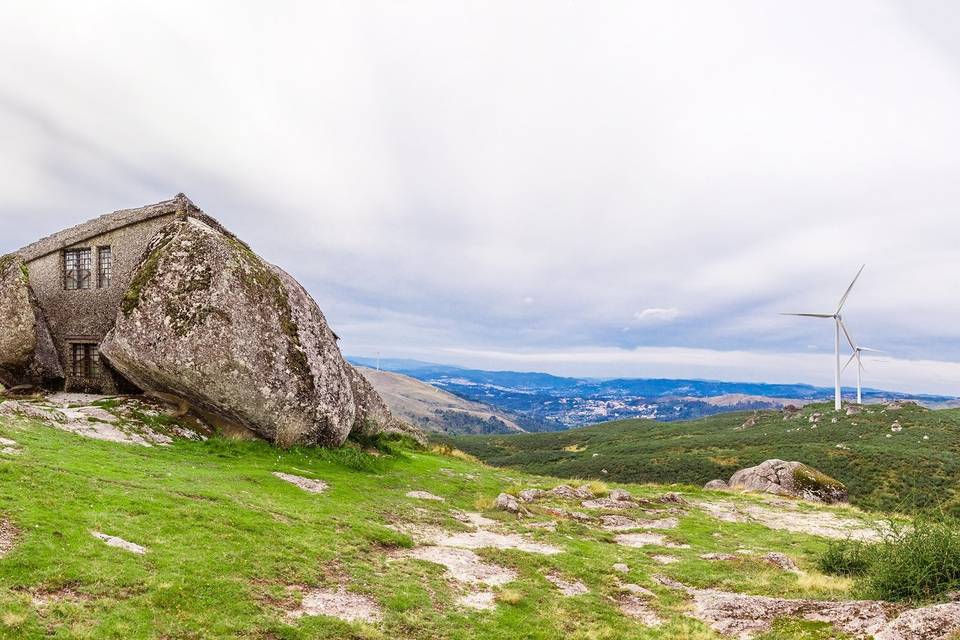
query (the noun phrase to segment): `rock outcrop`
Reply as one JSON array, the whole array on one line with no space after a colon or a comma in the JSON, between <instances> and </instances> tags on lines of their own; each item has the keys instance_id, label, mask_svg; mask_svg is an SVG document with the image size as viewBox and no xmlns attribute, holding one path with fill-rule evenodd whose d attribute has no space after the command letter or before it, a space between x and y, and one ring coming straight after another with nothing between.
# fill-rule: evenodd
<instances>
[{"instance_id":1,"label":"rock outcrop","mask_svg":"<svg viewBox=\"0 0 960 640\"><path fill-rule=\"evenodd\" d=\"M730 488L762 492L800 498L827 503L847 502L847 488L840 482L800 462L771 459L756 466L737 471L729 481Z\"/></svg>"},{"instance_id":2,"label":"rock outcrop","mask_svg":"<svg viewBox=\"0 0 960 640\"><path fill-rule=\"evenodd\" d=\"M21 258L14 255L0 256L0 384L11 386L26 384L40 385L63 378L63 371L45 320L29 285L29 274Z\"/></svg>"},{"instance_id":3,"label":"rock outcrop","mask_svg":"<svg viewBox=\"0 0 960 640\"><path fill-rule=\"evenodd\" d=\"M709 490L724 490L729 488L728 483L721 479L715 479L706 483L703 488Z\"/></svg>"},{"instance_id":4,"label":"rock outcrop","mask_svg":"<svg viewBox=\"0 0 960 640\"><path fill-rule=\"evenodd\" d=\"M114 368L143 390L184 403L221 428L248 431L281 446L304 445L340 446L357 423L358 407L348 365L341 356L335 336L313 299L292 277L258 257L250 248L214 222L187 217L175 221L158 233L146 251L117 314L115 325L101 345L101 353ZM362 418L382 418L383 407L364 391Z\"/></svg>"}]
</instances>

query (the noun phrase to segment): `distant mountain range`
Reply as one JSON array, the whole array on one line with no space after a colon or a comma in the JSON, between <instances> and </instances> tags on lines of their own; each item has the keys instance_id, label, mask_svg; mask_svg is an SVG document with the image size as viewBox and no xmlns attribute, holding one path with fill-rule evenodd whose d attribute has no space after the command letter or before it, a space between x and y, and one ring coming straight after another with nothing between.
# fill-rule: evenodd
<instances>
[{"instance_id":1,"label":"distant mountain range","mask_svg":"<svg viewBox=\"0 0 960 640\"><path fill-rule=\"evenodd\" d=\"M805 384L781 384L682 379L601 379L562 377L538 372L486 371L407 359L380 359L379 366L381 370L399 373L432 385L467 400L485 404L504 412L527 431L552 431L617 419L642 418L663 421L684 420L738 410L777 408L790 404L800 405L832 398L833 389ZM929 407L958 406L958 399L954 397L863 389L864 402L875 402L909 398ZM378 361L374 358L348 357L353 364L376 368ZM844 387L844 396L852 397L856 390Z\"/></svg>"}]
</instances>

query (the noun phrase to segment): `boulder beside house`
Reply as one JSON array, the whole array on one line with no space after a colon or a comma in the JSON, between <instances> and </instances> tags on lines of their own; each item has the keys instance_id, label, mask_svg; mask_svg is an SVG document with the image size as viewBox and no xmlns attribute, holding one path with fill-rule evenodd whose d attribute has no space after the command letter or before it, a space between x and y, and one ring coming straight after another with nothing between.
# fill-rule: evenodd
<instances>
[{"instance_id":1,"label":"boulder beside house","mask_svg":"<svg viewBox=\"0 0 960 640\"><path fill-rule=\"evenodd\" d=\"M340 445L354 429L366 436L384 430L401 430L373 388L356 381L357 372L341 357L336 336L313 299L291 276L260 258L243 242L183 196L141 208L117 211L55 234L0 259L0 339L0 383L9 386L28 384L72 391L109 394L143 392L186 407L225 431L258 436L278 445Z\"/></svg>"}]
</instances>

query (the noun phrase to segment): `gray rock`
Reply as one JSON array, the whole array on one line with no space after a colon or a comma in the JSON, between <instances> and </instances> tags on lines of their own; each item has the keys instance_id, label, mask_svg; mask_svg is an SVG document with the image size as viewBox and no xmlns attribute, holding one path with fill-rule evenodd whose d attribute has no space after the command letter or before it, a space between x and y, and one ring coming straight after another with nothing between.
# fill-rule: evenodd
<instances>
[{"instance_id":1,"label":"gray rock","mask_svg":"<svg viewBox=\"0 0 960 640\"><path fill-rule=\"evenodd\" d=\"M630 493L622 489L614 489L609 492L608 497L609 498L616 501L632 501L633 497Z\"/></svg>"},{"instance_id":2,"label":"gray rock","mask_svg":"<svg viewBox=\"0 0 960 640\"><path fill-rule=\"evenodd\" d=\"M500 493L495 500L494 504L494 508L516 514L520 514L521 508L519 502L514 496L504 493Z\"/></svg>"},{"instance_id":3,"label":"gray rock","mask_svg":"<svg viewBox=\"0 0 960 640\"><path fill-rule=\"evenodd\" d=\"M356 416L350 433L367 437L385 433L390 433L409 436L421 444L426 444L426 438L422 431L393 416L383 399L364 375L350 364L346 362L346 369L349 377L354 403Z\"/></svg>"},{"instance_id":4,"label":"gray rock","mask_svg":"<svg viewBox=\"0 0 960 640\"><path fill-rule=\"evenodd\" d=\"M785 571L794 572L798 572L799 570L797 566L791 558L785 554L777 552L769 552L763 556L763 560Z\"/></svg>"},{"instance_id":5,"label":"gray rock","mask_svg":"<svg viewBox=\"0 0 960 640\"><path fill-rule=\"evenodd\" d=\"M526 489L519 492L520 499L524 502L533 502L543 497L547 492L540 489Z\"/></svg>"},{"instance_id":6,"label":"gray rock","mask_svg":"<svg viewBox=\"0 0 960 640\"><path fill-rule=\"evenodd\" d=\"M953 637L960 629L960 603L947 603L910 610L901 614L889 623L875 636L875 640L946 640Z\"/></svg>"},{"instance_id":7,"label":"gray rock","mask_svg":"<svg viewBox=\"0 0 960 640\"><path fill-rule=\"evenodd\" d=\"M45 320L29 284L29 275L21 257L13 255L0 256L0 383L8 387L23 385L40 385L63 378L64 374Z\"/></svg>"},{"instance_id":8,"label":"gray rock","mask_svg":"<svg viewBox=\"0 0 960 640\"><path fill-rule=\"evenodd\" d=\"M115 325L101 345L101 353L112 366L143 390L184 401L216 426L252 433L279 445L341 445L355 424L357 410L347 366L320 309L305 290L288 274L262 260L234 236L192 218L175 220L156 235L144 255L118 312Z\"/></svg>"},{"instance_id":9,"label":"gray rock","mask_svg":"<svg viewBox=\"0 0 960 640\"><path fill-rule=\"evenodd\" d=\"M729 484L731 488L762 492L805 499L827 503L847 502L847 488L840 482L802 463L771 459L756 466L737 471L731 478Z\"/></svg>"},{"instance_id":10,"label":"gray rock","mask_svg":"<svg viewBox=\"0 0 960 640\"><path fill-rule=\"evenodd\" d=\"M721 479L714 479L705 484L703 488L710 490L723 490L729 488L728 483Z\"/></svg>"}]
</instances>

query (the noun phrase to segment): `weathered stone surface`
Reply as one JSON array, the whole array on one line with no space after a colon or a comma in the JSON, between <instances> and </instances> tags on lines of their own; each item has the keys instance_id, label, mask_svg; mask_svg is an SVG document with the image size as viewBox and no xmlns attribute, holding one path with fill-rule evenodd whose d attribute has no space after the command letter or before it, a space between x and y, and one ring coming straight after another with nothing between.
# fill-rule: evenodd
<instances>
[{"instance_id":1,"label":"weathered stone surface","mask_svg":"<svg viewBox=\"0 0 960 640\"><path fill-rule=\"evenodd\" d=\"M521 507L518 501L514 496L504 493L500 493L496 498L494 504L494 508L516 514L520 513Z\"/></svg>"},{"instance_id":2,"label":"weathered stone surface","mask_svg":"<svg viewBox=\"0 0 960 640\"><path fill-rule=\"evenodd\" d=\"M715 479L706 483L703 488L710 490L723 490L729 488L727 482L721 479Z\"/></svg>"},{"instance_id":3,"label":"weathered stone surface","mask_svg":"<svg viewBox=\"0 0 960 640\"><path fill-rule=\"evenodd\" d=\"M63 378L63 373L46 322L29 284L29 274L21 258L14 255L0 256L0 383L10 387L22 384L39 384Z\"/></svg>"},{"instance_id":4,"label":"weathered stone surface","mask_svg":"<svg viewBox=\"0 0 960 640\"><path fill-rule=\"evenodd\" d=\"M116 369L142 389L183 401L221 427L248 431L284 447L299 444L340 446L353 427L357 414L348 369L324 316L307 292L289 275L259 258L247 246L221 229L191 217L178 219L159 232L147 249L124 298L114 326L101 345L101 353Z\"/></svg>"},{"instance_id":5,"label":"weathered stone surface","mask_svg":"<svg viewBox=\"0 0 960 640\"><path fill-rule=\"evenodd\" d=\"M960 632L960 603L948 603L925 607L904 612L892 621L875 636L875 640L945 640L955 637L956 633Z\"/></svg>"},{"instance_id":6,"label":"weathered stone surface","mask_svg":"<svg viewBox=\"0 0 960 640\"><path fill-rule=\"evenodd\" d=\"M356 414L351 433L367 437L373 436L383 433L391 433L408 436L422 444L426 444L426 438L422 431L399 419L392 414L383 399L364 375L350 364L346 363Z\"/></svg>"},{"instance_id":7,"label":"weathered stone surface","mask_svg":"<svg viewBox=\"0 0 960 640\"><path fill-rule=\"evenodd\" d=\"M731 477L729 484L731 488L741 489L802 498L825 503L847 502L847 488L840 482L800 462L771 459L756 466L740 470Z\"/></svg>"}]
</instances>

